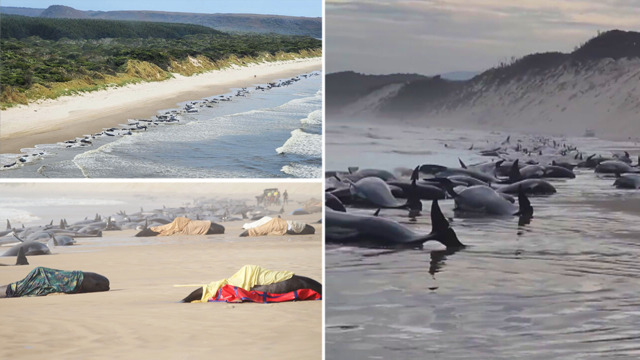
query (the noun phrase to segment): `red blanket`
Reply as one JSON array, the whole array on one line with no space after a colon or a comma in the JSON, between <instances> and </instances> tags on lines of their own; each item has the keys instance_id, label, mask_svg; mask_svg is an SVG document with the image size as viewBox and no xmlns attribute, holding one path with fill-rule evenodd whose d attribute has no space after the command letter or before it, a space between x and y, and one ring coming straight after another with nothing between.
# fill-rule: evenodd
<instances>
[{"instance_id":1,"label":"red blanket","mask_svg":"<svg viewBox=\"0 0 640 360\"><path fill-rule=\"evenodd\" d=\"M208 302L247 302L268 303L303 300L321 300L321 295L310 289L302 289L282 294L275 294L258 291L250 291L231 285L225 285L220 288L215 297L208 299Z\"/></svg>"}]
</instances>

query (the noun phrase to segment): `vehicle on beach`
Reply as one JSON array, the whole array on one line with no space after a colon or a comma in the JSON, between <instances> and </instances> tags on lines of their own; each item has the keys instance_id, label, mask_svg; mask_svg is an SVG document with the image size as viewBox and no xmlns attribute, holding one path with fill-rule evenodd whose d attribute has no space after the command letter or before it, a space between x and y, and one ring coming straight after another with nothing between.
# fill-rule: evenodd
<instances>
[{"instance_id":1,"label":"vehicle on beach","mask_svg":"<svg viewBox=\"0 0 640 360\"><path fill-rule=\"evenodd\" d=\"M280 196L281 198L282 194L278 188L268 188L263 190L263 194L256 196L257 201L257 205L262 205L266 207L272 205L280 205L281 203Z\"/></svg>"}]
</instances>

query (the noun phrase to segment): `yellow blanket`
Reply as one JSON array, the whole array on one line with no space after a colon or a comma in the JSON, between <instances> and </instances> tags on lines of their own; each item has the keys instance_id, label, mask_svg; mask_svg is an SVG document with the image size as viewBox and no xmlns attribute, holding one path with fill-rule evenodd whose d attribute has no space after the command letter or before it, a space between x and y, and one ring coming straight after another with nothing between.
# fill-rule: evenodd
<instances>
[{"instance_id":1,"label":"yellow blanket","mask_svg":"<svg viewBox=\"0 0 640 360\"><path fill-rule=\"evenodd\" d=\"M268 270L256 265L245 265L237 272L229 278L212 282L207 285L203 285L203 295L200 301L192 301L195 302L207 302L208 299L215 296L220 287L227 285L237 286L243 289L248 290L257 285L268 285L290 279L295 274L289 271L274 271Z\"/></svg>"},{"instance_id":2,"label":"yellow blanket","mask_svg":"<svg viewBox=\"0 0 640 360\"><path fill-rule=\"evenodd\" d=\"M205 235L208 231L211 225L211 221L197 220L193 220L183 217L176 217L173 222L168 224L159 226L151 227L150 229L155 232L159 232L159 236L168 236L176 234L187 235Z\"/></svg>"}]
</instances>

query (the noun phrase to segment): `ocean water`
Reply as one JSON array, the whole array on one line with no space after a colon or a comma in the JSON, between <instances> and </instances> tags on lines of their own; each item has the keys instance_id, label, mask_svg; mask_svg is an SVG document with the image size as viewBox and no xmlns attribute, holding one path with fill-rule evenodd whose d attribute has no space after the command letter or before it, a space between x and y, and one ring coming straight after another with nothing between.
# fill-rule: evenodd
<instances>
[{"instance_id":1,"label":"ocean water","mask_svg":"<svg viewBox=\"0 0 640 360\"><path fill-rule=\"evenodd\" d=\"M456 252L443 252L441 245L428 243L423 250L392 251L328 245L326 252L326 358L379 359L390 358L463 359L640 359L640 297L640 191L615 189L612 177L598 176L591 169L576 169L576 179L550 180L559 193L549 196L531 198L535 216L529 225L519 226L517 217L467 217L453 211L453 199L440 200L441 208L466 248ZM458 156L468 164L488 160L476 151L504 140L508 134L504 133L331 121L327 129L327 170L346 170L347 166L392 170L397 167L413 168L419 164L432 163L458 167ZM620 143L590 138L565 139L587 153L596 152L606 155L624 149L636 157L640 152L638 144L631 142ZM429 202L423 200L424 214L411 223L405 211L383 209L379 215L399 221L419 233L430 233ZM357 213L371 213L376 209L348 209ZM513 133L510 140L523 137Z\"/></svg>"},{"instance_id":2,"label":"ocean water","mask_svg":"<svg viewBox=\"0 0 640 360\"><path fill-rule=\"evenodd\" d=\"M184 103L174 112L177 122L168 122L136 131L129 135L117 135L126 132L112 131L117 136L103 136L92 140L92 145L82 146L62 143L37 145L34 149L22 149L24 162L16 161L21 155L11 154L0 154L0 165L17 164L8 168L0 167L0 177L26 178L35 177L63 178L72 177L101 178L267 178L286 177L317 178L321 176L322 122L321 110L322 106L321 77L319 72L313 72L288 85L264 90L248 87L246 93L236 89L222 96L231 100L211 102L223 98L217 93L208 98ZM199 111L187 112L189 106ZM171 109L158 111L162 115Z\"/></svg>"}]
</instances>

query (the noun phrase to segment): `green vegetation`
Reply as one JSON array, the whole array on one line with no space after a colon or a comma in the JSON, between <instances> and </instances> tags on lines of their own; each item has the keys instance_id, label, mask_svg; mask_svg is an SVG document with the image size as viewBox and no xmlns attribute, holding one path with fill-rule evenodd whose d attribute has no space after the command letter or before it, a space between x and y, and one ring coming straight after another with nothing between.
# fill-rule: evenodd
<instances>
[{"instance_id":1,"label":"green vegetation","mask_svg":"<svg viewBox=\"0 0 640 360\"><path fill-rule=\"evenodd\" d=\"M256 62L283 60L304 57L316 57L321 55L321 41L313 38L270 34L229 35L207 28L205 33L191 33L177 37L184 29L198 29L203 27L189 25L99 20L53 19L26 18L18 16L3 16L0 44L0 106L4 108L18 103L25 104L32 100L62 96L84 91L90 91L110 86L116 86L143 81L156 81L170 78L172 72L186 75ZM56 29L64 28L64 34L73 34L74 38L66 37L54 40L42 38L51 29L43 26L39 32L32 29L28 33L42 35L23 38L9 38L7 34L25 31L25 24L52 24L47 21L58 22ZM117 28L118 38L107 37L117 31L109 28ZM96 24L95 28L88 29L85 23ZM45 21L32 23L23 19ZM160 31L155 26L164 27Z\"/></svg>"},{"instance_id":2,"label":"green vegetation","mask_svg":"<svg viewBox=\"0 0 640 360\"><path fill-rule=\"evenodd\" d=\"M123 21L88 19L62 19L29 17L12 15L3 15L0 25L0 37L5 38L11 38L20 39L35 36L48 40L58 40L63 38L72 39L130 38L154 38L177 39L187 35L203 34L216 35L228 35L222 32L204 26L184 24L136 21Z\"/></svg>"}]
</instances>

